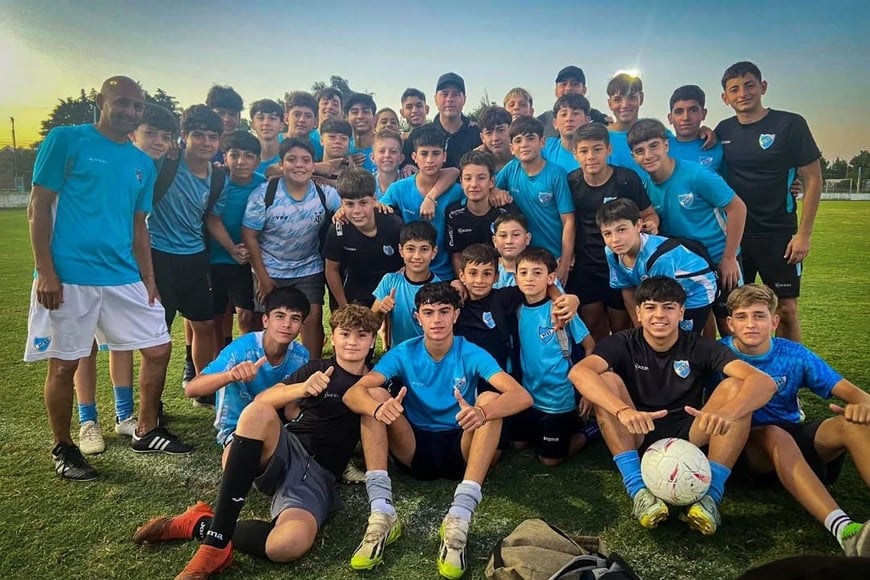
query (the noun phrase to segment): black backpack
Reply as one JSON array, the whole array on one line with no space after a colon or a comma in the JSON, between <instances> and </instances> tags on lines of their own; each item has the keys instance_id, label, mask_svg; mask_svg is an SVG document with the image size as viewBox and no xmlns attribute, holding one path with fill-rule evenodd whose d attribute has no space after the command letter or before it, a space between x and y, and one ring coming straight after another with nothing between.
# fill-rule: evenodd
<instances>
[{"instance_id":1,"label":"black backpack","mask_svg":"<svg viewBox=\"0 0 870 580\"><path fill-rule=\"evenodd\" d=\"M165 158L162 166L155 182L154 188L152 205L155 205L164 198L170 186L176 177L180 161L180 158L173 159ZM225 182L226 174L224 169L212 166L209 193L205 210L203 216L203 231L206 238L208 237L208 230L205 222L207 217L213 209L223 190Z\"/></svg>"},{"instance_id":2,"label":"black backpack","mask_svg":"<svg viewBox=\"0 0 870 580\"><path fill-rule=\"evenodd\" d=\"M650 255L646 262L646 268L648 272L659 258L663 255L679 246L682 246L693 253L704 259L707 264L706 268L693 272L676 275L676 279L682 279L696 277L710 272L714 273L718 283L718 265L713 259L706 247L698 241L693 239L680 237L669 237Z\"/></svg>"},{"instance_id":3,"label":"black backpack","mask_svg":"<svg viewBox=\"0 0 870 580\"><path fill-rule=\"evenodd\" d=\"M322 255L325 244L326 238L335 212L330 211L327 205L325 193L319 184L315 181L313 181L320 202L324 209L324 219L318 231L319 243L319 250ZM264 206L266 210L274 203L280 178L274 176L268 182L264 199Z\"/></svg>"}]
</instances>

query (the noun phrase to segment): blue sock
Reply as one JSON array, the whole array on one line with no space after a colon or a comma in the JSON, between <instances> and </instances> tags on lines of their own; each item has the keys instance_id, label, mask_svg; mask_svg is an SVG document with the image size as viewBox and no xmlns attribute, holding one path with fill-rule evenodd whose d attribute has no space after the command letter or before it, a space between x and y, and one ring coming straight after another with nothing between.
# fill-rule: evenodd
<instances>
[{"instance_id":1,"label":"blue sock","mask_svg":"<svg viewBox=\"0 0 870 580\"><path fill-rule=\"evenodd\" d=\"M724 493L725 484L731 473L730 469L712 460L710 461L711 473L711 481L708 494L717 504L721 503Z\"/></svg>"},{"instance_id":2,"label":"blue sock","mask_svg":"<svg viewBox=\"0 0 870 580\"><path fill-rule=\"evenodd\" d=\"M90 421L97 422L97 412L95 403L89 403L85 404L79 403L78 408L80 424Z\"/></svg>"},{"instance_id":3,"label":"blue sock","mask_svg":"<svg viewBox=\"0 0 870 580\"><path fill-rule=\"evenodd\" d=\"M613 459L623 478L624 485L630 497L633 498L639 491L645 487L641 473L640 462L640 458L637 450L629 450L614 456Z\"/></svg>"},{"instance_id":4,"label":"blue sock","mask_svg":"<svg viewBox=\"0 0 870 580\"><path fill-rule=\"evenodd\" d=\"M131 386L119 386L113 386L116 414L119 421L123 421L129 418L133 415L133 409L134 405L133 398L133 390Z\"/></svg>"}]
</instances>

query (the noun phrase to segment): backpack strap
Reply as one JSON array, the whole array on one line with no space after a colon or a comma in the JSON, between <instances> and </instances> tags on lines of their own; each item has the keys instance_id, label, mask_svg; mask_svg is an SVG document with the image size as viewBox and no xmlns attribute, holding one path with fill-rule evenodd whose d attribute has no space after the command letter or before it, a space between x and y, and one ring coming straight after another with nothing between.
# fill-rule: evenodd
<instances>
[{"instance_id":1,"label":"backpack strap","mask_svg":"<svg viewBox=\"0 0 870 580\"><path fill-rule=\"evenodd\" d=\"M180 156L174 159L164 158L163 162L155 182L153 193L152 205L156 205L166 194L178 171L180 160Z\"/></svg>"},{"instance_id":2,"label":"backpack strap","mask_svg":"<svg viewBox=\"0 0 870 580\"><path fill-rule=\"evenodd\" d=\"M217 202L224 188L226 175L225 170L221 168L212 166L209 192L205 212L206 217L210 214Z\"/></svg>"},{"instance_id":3,"label":"backpack strap","mask_svg":"<svg viewBox=\"0 0 870 580\"><path fill-rule=\"evenodd\" d=\"M684 243L680 240L676 238L667 238L649 257L646 262L646 269L648 273L657 260L665 254L680 246L684 247L691 252L697 254L698 252L694 251L690 248L686 247ZM699 255L707 263L707 267L698 271L685 274L679 274L674 277L677 279L691 278L716 271L710 265L709 261L704 255Z\"/></svg>"},{"instance_id":4,"label":"backpack strap","mask_svg":"<svg viewBox=\"0 0 870 580\"><path fill-rule=\"evenodd\" d=\"M278 177L274 177L269 180L267 184L266 191L264 199L264 204L266 210L274 203L278 185L280 178Z\"/></svg>"}]
</instances>

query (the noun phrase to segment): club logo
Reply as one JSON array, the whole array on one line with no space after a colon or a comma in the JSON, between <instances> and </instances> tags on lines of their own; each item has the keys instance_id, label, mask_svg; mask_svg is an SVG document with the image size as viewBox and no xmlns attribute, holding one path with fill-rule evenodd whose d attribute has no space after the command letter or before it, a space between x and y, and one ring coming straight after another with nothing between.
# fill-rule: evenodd
<instances>
[{"instance_id":1,"label":"club logo","mask_svg":"<svg viewBox=\"0 0 870 580\"><path fill-rule=\"evenodd\" d=\"M684 319L679 322L679 326L681 330L687 331L687 332L692 330L693 328L693 323L694 321L690 319L686 320Z\"/></svg>"},{"instance_id":2,"label":"club logo","mask_svg":"<svg viewBox=\"0 0 870 580\"><path fill-rule=\"evenodd\" d=\"M762 149L765 150L769 149L774 143L776 135L774 134L761 134L759 137L759 144Z\"/></svg>"},{"instance_id":3,"label":"club logo","mask_svg":"<svg viewBox=\"0 0 870 580\"><path fill-rule=\"evenodd\" d=\"M678 201L681 206L685 208L689 208L693 205L694 201L694 192L689 192L687 193L678 195Z\"/></svg>"},{"instance_id":4,"label":"club logo","mask_svg":"<svg viewBox=\"0 0 870 580\"><path fill-rule=\"evenodd\" d=\"M787 376L780 376L776 377L773 377L775 382L776 387L778 391L783 389L787 384Z\"/></svg>"},{"instance_id":5,"label":"club logo","mask_svg":"<svg viewBox=\"0 0 870 580\"><path fill-rule=\"evenodd\" d=\"M388 256L393 256L395 252L394 248L389 245L385 245L381 248L383 249L383 253Z\"/></svg>"},{"instance_id":6,"label":"club logo","mask_svg":"<svg viewBox=\"0 0 870 580\"><path fill-rule=\"evenodd\" d=\"M707 156L701 156L698 160L699 164L705 167L709 167L712 166L713 162L713 157Z\"/></svg>"},{"instance_id":7,"label":"club logo","mask_svg":"<svg viewBox=\"0 0 870 580\"><path fill-rule=\"evenodd\" d=\"M602 203L605 204L609 202L617 199L617 197L615 196L605 196Z\"/></svg>"},{"instance_id":8,"label":"club logo","mask_svg":"<svg viewBox=\"0 0 870 580\"><path fill-rule=\"evenodd\" d=\"M463 376L459 377L455 377L453 380L453 389L457 389L462 392L467 383L467 379Z\"/></svg>"},{"instance_id":9,"label":"club logo","mask_svg":"<svg viewBox=\"0 0 870 580\"><path fill-rule=\"evenodd\" d=\"M555 336L555 332L554 328L550 327L539 327L538 331L539 337L542 343L546 344L552 341L553 337Z\"/></svg>"},{"instance_id":10,"label":"club logo","mask_svg":"<svg viewBox=\"0 0 870 580\"><path fill-rule=\"evenodd\" d=\"M496 325L491 312L483 312L482 319L487 328L491 329L495 328Z\"/></svg>"},{"instance_id":11,"label":"club logo","mask_svg":"<svg viewBox=\"0 0 870 580\"><path fill-rule=\"evenodd\" d=\"M143 173L140 169L135 169L135 174L137 181L140 185L142 184L144 180Z\"/></svg>"},{"instance_id":12,"label":"club logo","mask_svg":"<svg viewBox=\"0 0 870 580\"><path fill-rule=\"evenodd\" d=\"M681 378L685 379L690 374L691 370L688 360L674 360L673 366L675 373Z\"/></svg>"},{"instance_id":13,"label":"club logo","mask_svg":"<svg viewBox=\"0 0 870 580\"><path fill-rule=\"evenodd\" d=\"M538 198L539 202L543 205L549 205L553 200L553 192L538 192Z\"/></svg>"},{"instance_id":14,"label":"club logo","mask_svg":"<svg viewBox=\"0 0 870 580\"><path fill-rule=\"evenodd\" d=\"M336 234L339 238L343 236L343 224L339 223L336 223L335 226Z\"/></svg>"},{"instance_id":15,"label":"club logo","mask_svg":"<svg viewBox=\"0 0 870 580\"><path fill-rule=\"evenodd\" d=\"M34 347L37 351L42 352L46 351L49 346L51 342L51 337L34 337Z\"/></svg>"}]
</instances>

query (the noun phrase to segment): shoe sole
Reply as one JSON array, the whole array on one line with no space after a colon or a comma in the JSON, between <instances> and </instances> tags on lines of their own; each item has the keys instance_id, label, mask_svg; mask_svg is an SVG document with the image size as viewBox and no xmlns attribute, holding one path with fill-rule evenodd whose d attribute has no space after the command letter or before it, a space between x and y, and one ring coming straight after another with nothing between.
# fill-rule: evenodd
<instances>
[{"instance_id":1,"label":"shoe sole","mask_svg":"<svg viewBox=\"0 0 870 580\"><path fill-rule=\"evenodd\" d=\"M669 515L669 511L666 508L648 517L640 518L639 521L640 525L645 528L650 529L656 528L661 523L668 519Z\"/></svg>"},{"instance_id":2,"label":"shoe sole","mask_svg":"<svg viewBox=\"0 0 870 580\"><path fill-rule=\"evenodd\" d=\"M171 451L167 450L147 449L137 449L131 447L132 451L136 453L145 454L160 453L170 455L186 455L191 454L194 450L182 451Z\"/></svg>"},{"instance_id":3,"label":"shoe sole","mask_svg":"<svg viewBox=\"0 0 870 580\"><path fill-rule=\"evenodd\" d=\"M91 477L83 478L79 477L75 478L65 475L57 474L63 480L73 482L88 482L93 481L97 479L97 475L89 476Z\"/></svg>"},{"instance_id":4,"label":"shoe sole","mask_svg":"<svg viewBox=\"0 0 870 580\"><path fill-rule=\"evenodd\" d=\"M97 450L86 450L80 446L79 448L83 455L98 455L105 452L106 449L105 444L101 449Z\"/></svg>"},{"instance_id":5,"label":"shoe sole","mask_svg":"<svg viewBox=\"0 0 870 580\"><path fill-rule=\"evenodd\" d=\"M682 519L687 522L690 528L706 536L710 536L714 535L718 527L710 524L706 518L688 512Z\"/></svg>"}]
</instances>

